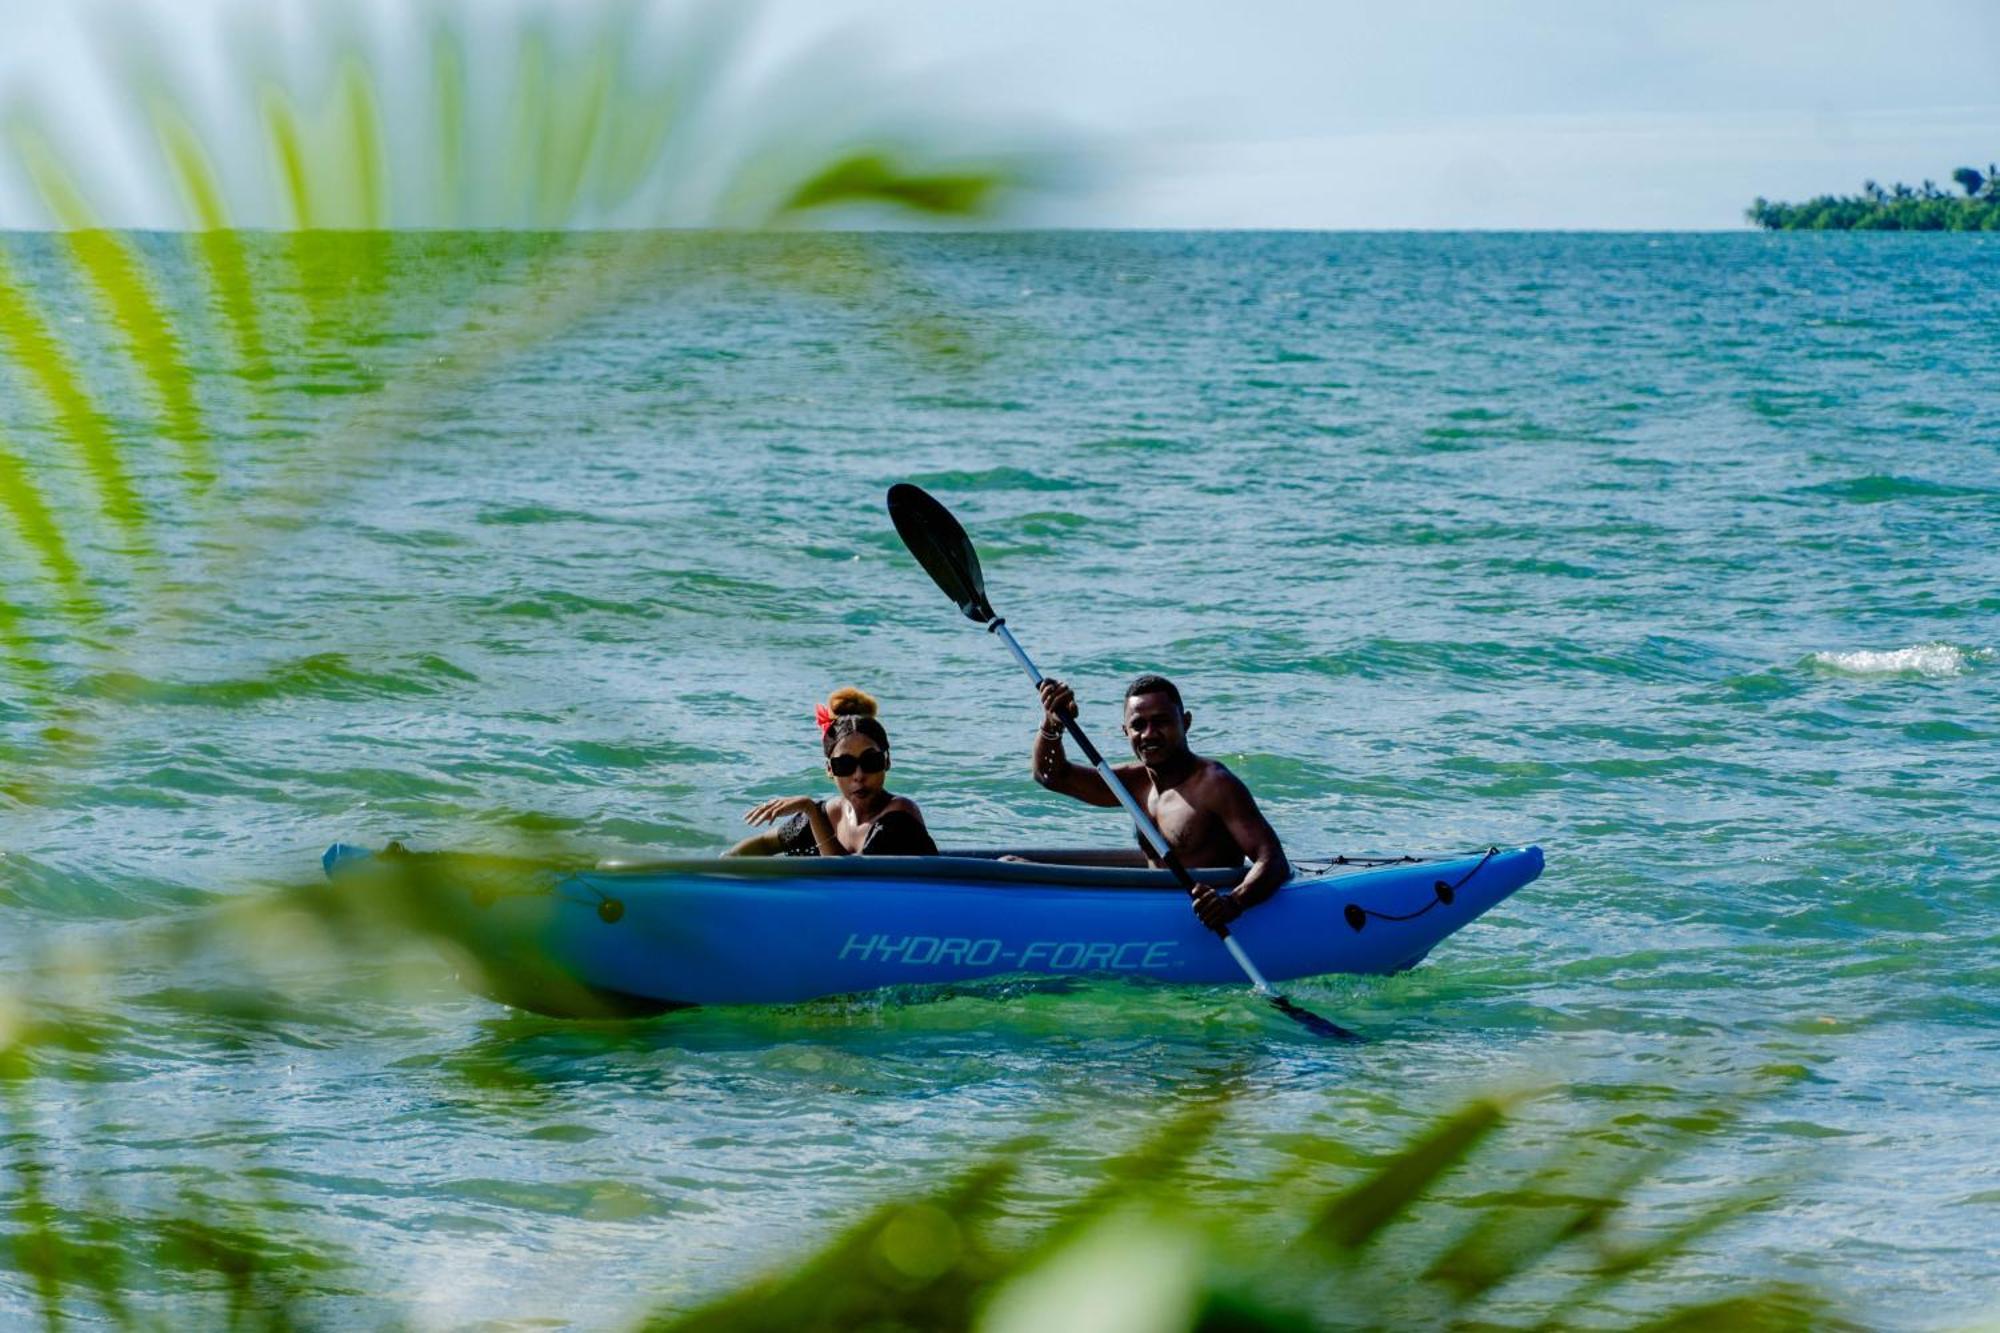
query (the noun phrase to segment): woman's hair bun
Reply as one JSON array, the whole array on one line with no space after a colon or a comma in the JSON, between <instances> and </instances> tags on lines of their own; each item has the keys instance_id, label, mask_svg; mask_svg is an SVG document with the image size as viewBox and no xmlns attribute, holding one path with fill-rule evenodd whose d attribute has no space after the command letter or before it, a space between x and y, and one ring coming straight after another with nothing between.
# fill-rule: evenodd
<instances>
[{"instance_id":1,"label":"woman's hair bun","mask_svg":"<svg viewBox=\"0 0 2000 1333\"><path fill-rule=\"evenodd\" d=\"M834 717L853 716L865 718L875 717L878 710L877 700L856 687L849 686L836 689L829 697L827 703L828 710Z\"/></svg>"}]
</instances>

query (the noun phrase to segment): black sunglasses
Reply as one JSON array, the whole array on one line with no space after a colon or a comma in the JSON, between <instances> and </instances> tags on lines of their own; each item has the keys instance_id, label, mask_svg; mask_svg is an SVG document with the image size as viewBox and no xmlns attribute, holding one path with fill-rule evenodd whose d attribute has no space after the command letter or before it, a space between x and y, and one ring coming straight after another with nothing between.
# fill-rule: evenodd
<instances>
[{"instance_id":1,"label":"black sunglasses","mask_svg":"<svg viewBox=\"0 0 2000 1333\"><path fill-rule=\"evenodd\" d=\"M836 777L852 776L857 770L869 774L880 774L888 769L888 759L886 753L878 748L872 748L857 755L843 754L830 757L827 762L828 770Z\"/></svg>"}]
</instances>

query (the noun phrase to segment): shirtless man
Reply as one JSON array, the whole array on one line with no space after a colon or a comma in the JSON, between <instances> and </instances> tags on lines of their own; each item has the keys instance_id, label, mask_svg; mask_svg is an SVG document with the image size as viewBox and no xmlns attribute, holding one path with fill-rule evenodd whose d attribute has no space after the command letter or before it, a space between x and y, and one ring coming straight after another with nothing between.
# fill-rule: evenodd
<instances>
[{"instance_id":1,"label":"shirtless man","mask_svg":"<svg viewBox=\"0 0 2000 1333\"><path fill-rule=\"evenodd\" d=\"M1234 888L1223 892L1201 885L1194 898L1195 912L1204 925L1215 930L1271 896L1290 875L1290 866L1279 841L1245 785L1221 764L1192 753L1186 736L1191 720L1173 683L1158 675L1143 675L1127 687L1123 727L1139 762L1115 767L1114 772L1157 825L1180 860L1189 868L1242 866L1247 858L1250 867ZM1046 679L1040 687L1045 714L1032 753L1033 774L1039 785L1095 806L1117 806L1118 801L1095 768L1069 762L1063 747L1063 721L1075 713L1074 692L1060 680ZM1142 835L1139 842L1150 864L1162 864Z\"/></svg>"}]
</instances>

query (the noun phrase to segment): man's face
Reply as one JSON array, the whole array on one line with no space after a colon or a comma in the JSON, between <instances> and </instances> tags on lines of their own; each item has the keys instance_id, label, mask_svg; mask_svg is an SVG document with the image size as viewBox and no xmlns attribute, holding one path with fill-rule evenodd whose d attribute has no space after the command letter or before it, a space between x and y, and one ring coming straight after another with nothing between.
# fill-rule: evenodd
<instances>
[{"instance_id":1,"label":"man's face","mask_svg":"<svg viewBox=\"0 0 2000 1333\"><path fill-rule=\"evenodd\" d=\"M1131 743L1135 756L1150 767L1177 757L1186 751L1186 715L1177 705L1172 696L1162 692L1131 695L1125 701L1124 729Z\"/></svg>"}]
</instances>

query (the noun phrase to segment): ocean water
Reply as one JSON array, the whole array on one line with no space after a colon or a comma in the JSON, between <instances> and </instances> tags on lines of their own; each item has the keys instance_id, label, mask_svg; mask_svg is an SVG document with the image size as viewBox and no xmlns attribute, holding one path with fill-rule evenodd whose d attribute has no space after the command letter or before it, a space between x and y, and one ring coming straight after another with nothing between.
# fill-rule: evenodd
<instances>
[{"instance_id":1,"label":"ocean water","mask_svg":"<svg viewBox=\"0 0 2000 1333\"><path fill-rule=\"evenodd\" d=\"M1018 1205L1032 1216L1188 1098L1228 1084L1227 1153L1198 1182L1215 1208L1258 1209L1258 1181L1289 1165L1386 1149L1475 1092L1524 1089L1522 1152L1752 1090L1747 1111L1642 1196L1650 1220L1761 1182L1778 1198L1640 1286L1663 1300L1774 1278L1808 1283L1879 1325L1954 1326L2000 1295L2000 242L1988 237L1110 234L685 238L640 271L619 269L619 244L394 238L379 287L298 289L274 240L252 247L269 368L249 376L179 240L142 237L213 438L174 441L114 340L76 339L151 515L136 534L105 522L22 373L0 369L0 436L35 463L74 538L96 610L78 610L5 524L0 544L42 670L0 676L0 954L10 970L187 924L271 885L308 884L329 841L696 855L725 847L758 800L821 786L812 705L841 683L877 693L896 744L895 787L920 800L944 845L1128 843L1119 816L1058 801L1026 777L1035 698L1000 647L958 616L904 554L881 509L888 484L916 480L953 506L980 545L994 602L1045 669L1076 683L1090 731L1115 742L1119 687L1141 669L1172 674L1195 714L1194 742L1242 774L1295 855L1542 844L1547 875L1401 977L1300 982L1297 997L1372 1038L1360 1048L1317 1045L1235 989L1007 985L578 1026L517 1014L464 994L429 955L316 964L283 1023L247 1029L189 999L242 985L235 963L139 960L101 982L96 1072L37 1080L34 1113L76 1193L265 1190L373 1275L333 1308L448 1325L498 1318L592 1327L693 1304L1025 1131L1054 1135ZM6 242L63 333L101 318L48 240ZM31 1280L0 1260L0 1322L33 1311ZM1480 1193L1476 1165L1440 1187L1447 1200Z\"/></svg>"}]
</instances>

